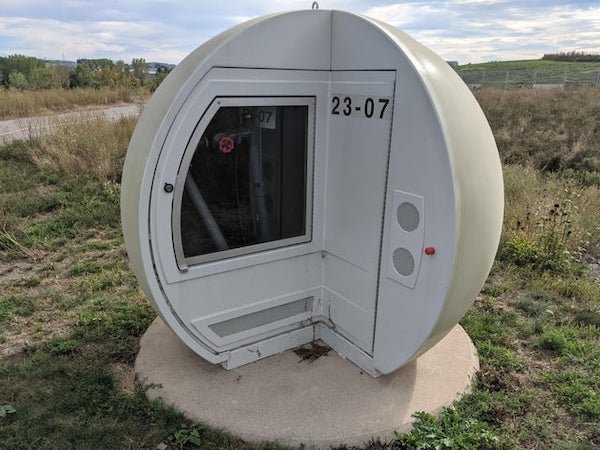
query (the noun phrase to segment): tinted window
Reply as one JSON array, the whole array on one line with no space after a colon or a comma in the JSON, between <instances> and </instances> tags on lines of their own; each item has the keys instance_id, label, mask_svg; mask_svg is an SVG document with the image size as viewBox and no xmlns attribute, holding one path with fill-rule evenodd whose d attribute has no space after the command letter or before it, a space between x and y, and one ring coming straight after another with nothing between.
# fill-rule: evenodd
<instances>
[{"instance_id":1,"label":"tinted window","mask_svg":"<svg viewBox=\"0 0 600 450\"><path fill-rule=\"evenodd\" d=\"M227 106L219 109L205 130L196 149L187 175L181 210L181 234L184 257L191 257L306 235L308 106L296 106Z\"/></svg>"}]
</instances>

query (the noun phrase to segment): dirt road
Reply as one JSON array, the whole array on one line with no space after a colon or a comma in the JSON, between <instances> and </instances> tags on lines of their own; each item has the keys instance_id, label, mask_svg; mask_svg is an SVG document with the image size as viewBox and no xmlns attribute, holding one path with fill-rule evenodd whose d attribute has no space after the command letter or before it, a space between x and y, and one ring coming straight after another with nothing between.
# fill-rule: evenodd
<instances>
[{"instance_id":1,"label":"dirt road","mask_svg":"<svg viewBox=\"0 0 600 450\"><path fill-rule=\"evenodd\" d=\"M116 106L90 110L82 110L63 113L0 121L0 144L4 144L16 140L27 139L31 137L37 137L47 133L57 126L65 124L89 121L99 117L104 117L110 120L117 120L123 117L134 116L140 114L140 107L134 103L121 106Z\"/></svg>"}]
</instances>

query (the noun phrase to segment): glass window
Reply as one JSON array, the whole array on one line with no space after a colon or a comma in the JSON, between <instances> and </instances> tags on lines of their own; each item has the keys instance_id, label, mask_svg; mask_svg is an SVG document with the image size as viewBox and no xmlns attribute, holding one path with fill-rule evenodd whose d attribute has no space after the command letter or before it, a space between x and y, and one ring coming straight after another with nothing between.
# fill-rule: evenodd
<instances>
[{"instance_id":1,"label":"glass window","mask_svg":"<svg viewBox=\"0 0 600 450\"><path fill-rule=\"evenodd\" d=\"M307 221L309 107L306 103L271 106L221 106L205 129L196 148L186 177L180 212L181 246L187 262L227 257L310 240ZM197 256L215 254L211 257L197 258Z\"/></svg>"}]
</instances>

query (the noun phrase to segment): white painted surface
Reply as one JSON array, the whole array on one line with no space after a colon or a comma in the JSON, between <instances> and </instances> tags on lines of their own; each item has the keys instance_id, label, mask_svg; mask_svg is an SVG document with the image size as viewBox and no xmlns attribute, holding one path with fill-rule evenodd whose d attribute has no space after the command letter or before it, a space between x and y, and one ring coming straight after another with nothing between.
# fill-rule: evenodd
<instances>
[{"instance_id":1,"label":"white painted surface","mask_svg":"<svg viewBox=\"0 0 600 450\"><path fill-rule=\"evenodd\" d=\"M466 86L441 58L387 24L343 12L319 10L280 14L253 20L227 31L196 50L169 75L146 107L130 144L123 178L122 211L125 239L134 270L146 294L167 324L191 349L208 360L230 368L283 350L290 346L319 337L373 376L389 373L426 351L449 331L469 307L488 274L499 239L503 207L501 167L492 135L479 107ZM187 173L180 168L187 143L196 127L205 127L211 119L203 114L217 97L309 97L314 99L314 138L311 242L182 268L177 266L173 246L173 195L161 189L166 182L178 185ZM277 321L223 340L211 332L208 325L312 295L314 310L298 321ZM408 201L419 211L420 223L410 233L398 226L397 206ZM399 275L392 265L393 253L396 248L406 248L414 259L414 271L408 276ZM436 247L435 255L423 255L424 247Z\"/></svg>"},{"instance_id":2,"label":"white painted surface","mask_svg":"<svg viewBox=\"0 0 600 450\"><path fill-rule=\"evenodd\" d=\"M383 114L383 119L373 105L373 117L369 118L365 115L365 103L370 97L376 105L379 99L392 99L394 94L395 72L372 72L332 71L330 87L329 139L327 153L327 169L325 193L325 237L323 250L328 254L324 259L324 274L325 298L331 305L329 318L340 333L370 354L372 347L378 276L380 260L380 245L388 159L390 147L391 115ZM335 98L340 98L340 106L336 105ZM393 105L389 104L387 109L392 110Z\"/></svg>"}]
</instances>

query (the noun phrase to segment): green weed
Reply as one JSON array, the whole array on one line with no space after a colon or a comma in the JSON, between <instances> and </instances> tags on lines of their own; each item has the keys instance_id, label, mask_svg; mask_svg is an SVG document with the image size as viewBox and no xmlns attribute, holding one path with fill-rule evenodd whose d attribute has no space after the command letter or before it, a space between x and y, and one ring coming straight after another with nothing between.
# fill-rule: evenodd
<instances>
[{"instance_id":1,"label":"green weed","mask_svg":"<svg viewBox=\"0 0 600 450\"><path fill-rule=\"evenodd\" d=\"M524 297L515 303L515 307L528 317L540 319L553 315L558 301L557 297L552 291L532 291L527 293Z\"/></svg>"},{"instance_id":2,"label":"green weed","mask_svg":"<svg viewBox=\"0 0 600 450\"><path fill-rule=\"evenodd\" d=\"M478 351L481 361L489 363L499 370L502 371L513 370L520 371L526 368L526 363L512 350L504 346L494 344L488 341L480 343L478 347Z\"/></svg>"},{"instance_id":3,"label":"green weed","mask_svg":"<svg viewBox=\"0 0 600 450\"><path fill-rule=\"evenodd\" d=\"M550 330L544 332L537 340L536 344L539 348L555 352L559 354L565 353L569 346L569 342L567 338L561 331L557 330Z\"/></svg>"},{"instance_id":4,"label":"green weed","mask_svg":"<svg viewBox=\"0 0 600 450\"><path fill-rule=\"evenodd\" d=\"M64 339L55 337L50 340L47 345L50 353L57 354L61 354L65 355L73 352L77 349L78 345L77 341L73 339Z\"/></svg>"},{"instance_id":5,"label":"green weed","mask_svg":"<svg viewBox=\"0 0 600 450\"><path fill-rule=\"evenodd\" d=\"M465 417L454 409L445 409L439 419L423 412L416 413L413 428L409 433L402 435L397 433L396 444L400 449L447 450L455 449L468 450L493 450L510 448L509 444L503 440L497 435L488 429L486 424L473 418Z\"/></svg>"},{"instance_id":6,"label":"green weed","mask_svg":"<svg viewBox=\"0 0 600 450\"><path fill-rule=\"evenodd\" d=\"M20 284L25 287L31 288L40 285L41 281L41 279L35 274L23 279Z\"/></svg>"},{"instance_id":7,"label":"green weed","mask_svg":"<svg viewBox=\"0 0 600 450\"><path fill-rule=\"evenodd\" d=\"M0 405L0 418L3 418L10 414L12 414L16 413L16 410L9 404L3 404L5 405Z\"/></svg>"},{"instance_id":8,"label":"green weed","mask_svg":"<svg viewBox=\"0 0 600 450\"><path fill-rule=\"evenodd\" d=\"M202 425L195 424L189 427L184 427L176 431L169 437L169 441L178 448L183 449L189 446L194 446L199 447L203 445L203 440L200 434L206 429Z\"/></svg>"},{"instance_id":9,"label":"green weed","mask_svg":"<svg viewBox=\"0 0 600 450\"><path fill-rule=\"evenodd\" d=\"M14 316L30 316L36 310L33 301L29 298L13 294L6 297L0 297L0 322L9 320Z\"/></svg>"},{"instance_id":10,"label":"green weed","mask_svg":"<svg viewBox=\"0 0 600 450\"><path fill-rule=\"evenodd\" d=\"M80 275L95 274L100 272L105 268L101 263L91 260L93 261L88 261L80 263L73 265L69 271L69 275Z\"/></svg>"},{"instance_id":11,"label":"green weed","mask_svg":"<svg viewBox=\"0 0 600 450\"><path fill-rule=\"evenodd\" d=\"M483 293L491 297L496 297L494 298L500 297L505 291L506 293L506 287L498 284L486 284L482 290L482 294Z\"/></svg>"},{"instance_id":12,"label":"green weed","mask_svg":"<svg viewBox=\"0 0 600 450\"><path fill-rule=\"evenodd\" d=\"M583 309L575 312L574 321L579 325L586 326L590 325L597 328L600 328L600 314L594 311Z\"/></svg>"},{"instance_id":13,"label":"green weed","mask_svg":"<svg viewBox=\"0 0 600 450\"><path fill-rule=\"evenodd\" d=\"M105 241L90 241L86 242L81 246L80 250L83 252L93 251L96 250L105 251L119 246L123 244L123 240L121 236L116 238Z\"/></svg>"},{"instance_id":14,"label":"green weed","mask_svg":"<svg viewBox=\"0 0 600 450\"><path fill-rule=\"evenodd\" d=\"M555 371L545 373L543 379L557 395L559 401L570 410L577 414L582 416L586 420L600 420L600 378L597 374L592 376L577 371L569 370Z\"/></svg>"}]
</instances>

